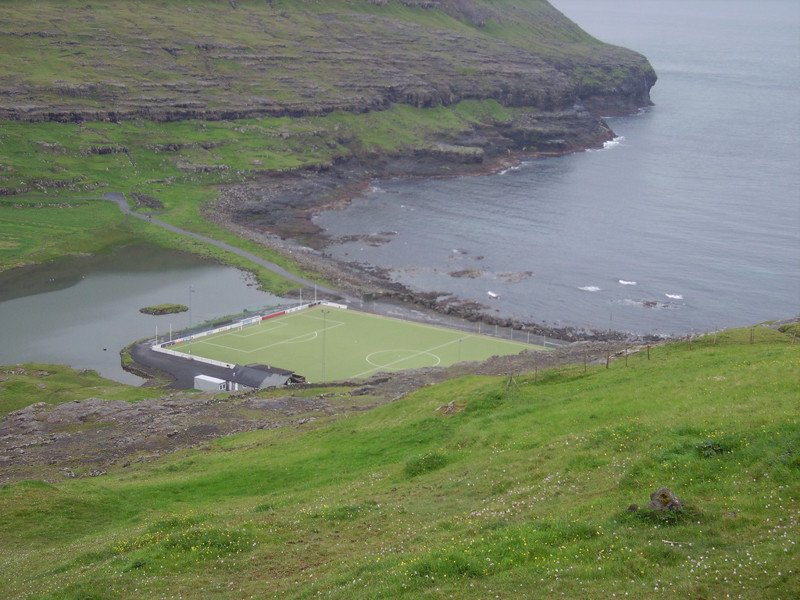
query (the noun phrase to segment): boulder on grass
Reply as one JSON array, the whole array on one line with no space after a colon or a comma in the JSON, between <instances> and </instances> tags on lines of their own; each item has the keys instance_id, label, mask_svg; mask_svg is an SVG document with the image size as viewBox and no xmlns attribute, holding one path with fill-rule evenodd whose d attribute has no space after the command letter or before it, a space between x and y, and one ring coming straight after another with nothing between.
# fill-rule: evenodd
<instances>
[{"instance_id":1,"label":"boulder on grass","mask_svg":"<svg viewBox=\"0 0 800 600\"><path fill-rule=\"evenodd\" d=\"M650 495L651 500L647 506L660 511L664 511L671 510L675 512L679 512L683 506L681 502L668 487L663 487Z\"/></svg>"}]
</instances>

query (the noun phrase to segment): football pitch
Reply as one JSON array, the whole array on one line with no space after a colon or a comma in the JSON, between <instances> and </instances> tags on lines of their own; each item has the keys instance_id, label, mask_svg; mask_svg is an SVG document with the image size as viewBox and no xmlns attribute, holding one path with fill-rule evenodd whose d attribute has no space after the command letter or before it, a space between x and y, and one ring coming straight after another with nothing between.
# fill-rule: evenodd
<instances>
[{"instance_id":1,"label":"football pitch","mask_svg":"<svg viewBox=\"0 0 800 600\"><path fill-rule=\"evenodd\" d=\"M365 378L376 373L435 366L447 366L458 362L483 360L495 355L516 354L525 349L541 347L518 341L471 333L327 306L315 307L267 319L255 324L211 335L173 346L172 350L229 363L244 365L258 363L290 370L302 375L310 382Z\"/></svg>"}]
</instances>

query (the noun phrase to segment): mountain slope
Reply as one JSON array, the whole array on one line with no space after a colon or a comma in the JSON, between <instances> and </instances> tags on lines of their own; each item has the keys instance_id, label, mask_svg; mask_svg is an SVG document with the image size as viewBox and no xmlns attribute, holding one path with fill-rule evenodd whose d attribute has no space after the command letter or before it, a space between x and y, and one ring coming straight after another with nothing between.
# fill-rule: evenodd
<instances>
[{"instance_id":1,"label":"mountain slope","mask_svg":"<svg viewBox=\"0 0 800 600\"><path fill-rule=\"evenodd\" d=\"M89 5L78 1L4 2L0 38L5 57L0 69L0 119L67 121L145 119L160 121L182 119L227 119L271 115L293 116L323 114L337 109L353 112L381 109L397 102L422 107L452 104L464 99L494 99L507 106L528 106L549 110L570 107L581 98L592 106L627 111L647 103L656 76L645 58L629 50L606 45L590 37L546 2L537 0L490 2L484 0L398 1L251 1L131 2L113 0Z\"/></svg>"}]
</instances>

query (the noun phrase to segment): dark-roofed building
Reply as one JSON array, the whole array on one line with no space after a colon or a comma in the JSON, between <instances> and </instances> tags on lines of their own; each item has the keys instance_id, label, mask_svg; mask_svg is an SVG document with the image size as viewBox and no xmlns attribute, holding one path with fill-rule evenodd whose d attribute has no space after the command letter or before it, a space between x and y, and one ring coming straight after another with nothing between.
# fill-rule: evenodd
<instances>
[{"instance_id":1,"label":"dark-roofed building","mask_svg":"<svg viewBox=\"0 0 800 600\"><path fill-rule=\"evenodd\" d=\"M259 389L284 386L291 382L293 373L287 370L256 364L252 364L246 366L236 365L232 371L230 381L236 384L240 388Z\"/></svg>"},{"instance_id":2,"label":"dark-roofed building","mask_svg":"<svg viewBox=\"0 0 800 600\"><path fill-rule=\"evenodd\" d=\"M231 391L254 389L261 389L286 386L291 383L305 383L305 378L289 370L269 366L261 364L251 364L246 366L238 365L232 368L220 368L213 365L204 365L203 373L196 373L194 377L194 388L204 391L214 391L218 390Z\"/></svg>"}]
</instances>

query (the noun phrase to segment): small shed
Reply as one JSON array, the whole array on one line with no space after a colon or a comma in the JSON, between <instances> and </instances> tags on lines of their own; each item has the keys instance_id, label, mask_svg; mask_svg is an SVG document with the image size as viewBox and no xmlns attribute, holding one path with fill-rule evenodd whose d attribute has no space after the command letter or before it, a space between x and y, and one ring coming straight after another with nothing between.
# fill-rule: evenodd
<instances>
[{"instance_id":1,"label":"small shed","mask_svg":"<svg viewBox=\"0 0 800 600\"><path fill-rule=\"evenodd\" d=\"M223 379L201 374L194 376L194 389L202 391L219 391L227 389L227 382Z\"/></svg>"}]
</instances>

